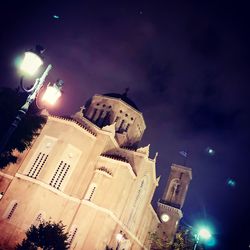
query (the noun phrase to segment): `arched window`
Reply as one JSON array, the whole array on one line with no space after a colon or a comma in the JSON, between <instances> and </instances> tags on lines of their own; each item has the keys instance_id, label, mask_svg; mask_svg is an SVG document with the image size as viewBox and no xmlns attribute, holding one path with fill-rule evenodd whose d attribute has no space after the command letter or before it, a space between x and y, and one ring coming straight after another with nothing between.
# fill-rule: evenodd
<instances>
[{"instance_id":1,"label":"arched window","mask_svg":"<svg viewBox=\"0 0 250 250\"><path fill-rule=\"evenodd\" d=\"M97 184L95 183L91 183L88 189L84 198L86 200L91 201L96 190L97 186Z\"/></svg>"},{"instance_id":2,"label":"arched window","mask_svg":"<svg viewBox=\"0 0 250 250\"><path fill-rule=\"evenodd\" d=\"M180 179L176 178L175 178L171 180L168 190L167 195L167 200L171 202L175 202L175 201L177 197L180 192Z\"/></svg>"},{"instance_id":3,"label":"arched window","mask_svg":"<svg viewBox=\"0 0 250 250\"><path fill-rule=\"evenodd\" d=\"M49 155L53 148L56 143L57 139L49 136L44 136L44 137L40 143L39 146L36 151L33 155L30 161L24 171L24 175L25 174L30 177L36 179L39 175L41 171L46 163Z\"/></svg>"},{"instance_id":4,"label":"arched window","mask_svg":"<svg viewBox=\"0 0 250 250\"><path fill-rule=\"evenodd\" d=\"M102 126L110 125L110 118L111 116L110 111L108 111L103 119L103 123Z\"/></svg>"},{"instance_id":5,"label":"arched window","mask_svg":"<svg viewBox=\"0 0 250 250\"><path fill-rule=\"evenodd\" d=\"M96 125L100 127L102 126L104 120L105 114L106 116L106 111L102 110L101 110L99 114L99 116L96 121Z\"/></svg>"}]
</instances>

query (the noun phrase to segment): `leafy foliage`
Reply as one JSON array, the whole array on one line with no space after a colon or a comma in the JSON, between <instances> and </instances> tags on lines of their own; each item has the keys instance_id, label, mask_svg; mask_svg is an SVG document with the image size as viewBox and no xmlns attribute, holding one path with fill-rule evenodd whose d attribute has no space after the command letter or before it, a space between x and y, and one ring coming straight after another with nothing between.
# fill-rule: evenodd
<instances>
[{"instance_id":1,"label":"leafy foliage","mask_svg":"<svg viewBox=\"0 0 250 250\"><path fill-rule=\"evenodd\" d=\"M23 152L26 148L30 146L33 139L35 137L39 134L39 130L46 122L46 117L38 115L38 110L32 105L27 115L23 119L14 133L10 139L6 147L4 152L1 153L0 158L0 168L4 168L7 164L16 162L17 158L13 153L13 150L16 149L20 152ZM9 88L0 88L0 112L1 116L0 129L0 138L1 140L15 118L19 109L25 102L27 95L26 93L23 93L18 90L13 90Z\"/></svg>"},{"instance_id":2,"label":"leafy foliage","mask_svg":"<svg viewBox=\"0 0 250 250\"><path fill-rule=\"evenodd\" d=\"M178 231L175 236L175 239L172 245L172 249L177 250L192 250L194 246L196 239L195 241L195 237L194 237L189 229L185 229L183 228ZM197 246L196 250L201 250L201 248Z\"/></svg>"},{"instance_id":3,"label":"leafy foliage","mask_svg":"<svg viewBox=\"0 0 250 250\"><path fill-rule=\"evenodd\" d=\"M151 246L150 250L192 250L195 244L195 236L193 235L191 230L183 227L176 233L173 243L171 243L165 236L161 237L158 233L154 232L155 233L149 233L149 239ZM199 250L203 250L203 247L199 244L196 249Z\"/></svg>"},{"instance_id":4,"label":"leafy foliage","mask_svg":"<svg viewBox=\"0 0 250 250\"><path fill-rule=\"evenodd\" d=\"M17 245L16 249L19 250L36 250L39 248L41 248L45 250L59 250L69 249L68 237L68 233L65 233L64 230L65 227L61 222L57 223L53 223L50 221L48 222L43 222L38 226L37 227L33 225L30 228L26 233L27 238L22 241L22 243Z\"/></svg>"},{"instance_id":5,"label":"leafy foliage","mask_svg":"<svg viewBox=\"0 0 250 250\"><path fill-rule=\"evenodd\" d=\"M158 233L154 232L153 233L149 233L149 239L151 247L151 250L166 250L171 249L171 244L169 240L168 240L166 236L165 237L161 237Z\"/></svg>"}]
</instances>

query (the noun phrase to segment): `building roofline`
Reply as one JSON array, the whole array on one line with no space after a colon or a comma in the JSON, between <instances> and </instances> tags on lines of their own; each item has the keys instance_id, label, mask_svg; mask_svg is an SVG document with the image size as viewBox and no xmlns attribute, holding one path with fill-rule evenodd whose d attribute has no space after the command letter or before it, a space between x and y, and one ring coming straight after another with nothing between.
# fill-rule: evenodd
<instances>
[{"instance_id":1,"label":"building roofline","mask_svg":"<svg viewBox=\"0 0 250 250\"><path fill-rule=\"evenodd\" d=\"M91 98L96 97L101 97L106 99L110 99L117 100L121 102L126 106L136 112L140 115L143 121L143 123L146 129L146 126L142 112L141 112L130 105L124 101L120 98L111 97L103 95L97 94L95 95Z\"/></svg>"}]
</instances>

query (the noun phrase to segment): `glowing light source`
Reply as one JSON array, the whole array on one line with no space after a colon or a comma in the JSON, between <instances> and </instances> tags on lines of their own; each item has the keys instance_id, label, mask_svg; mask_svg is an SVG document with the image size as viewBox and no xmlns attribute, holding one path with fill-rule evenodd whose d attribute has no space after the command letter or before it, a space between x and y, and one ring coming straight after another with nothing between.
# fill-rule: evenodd
<instances>
[{"instance_id":1,"label":"glowing light source","mask_svg":"<svg viewBox=\"0 0 250 250\"><path fill-rule=\"evenodd\" d=\"M169 215L168 215L165 213L164 212L161 216L161 220L164 222L170 221L168 220L170 219Z\"/></svg>"},{"instance_id":2,"label":"glowing light source","mask_svg":"<svg viewBox=\"0 0 250 250\"><path fill-rule=\"evenodd\" d=\"M59 19L59 16L57 15L53 15L54 20L55 19Z\"/></svg>"},{"instance_id":3,"label":"glowing light source","mask_svg":"<svg viewBox=\"0 0 250 250\"><path fill-rule=\"evenodd\" d=\"M207 147L206 150L207 153L212 156L215 154L215 149L214 151L211 147Z\"/></svg>"},{"instance_id":4,"label":"glowing light source","mask_svg":"<svg viewBox=\"0 0 250 250\"><path fill-rule=\"evenodd\" d=\"M119 243L123 238L123 236L121 232L117 234L116 235L116 239Z\"/></svg>"},{"instance_id":5,"label":"glowing light source","mask_svg":"<svg viewBox=\"0 0 250 250\"><path fill-rule=\"evenodd\" d=\"M211 238L211 231L210 233L209 229L205 228L201 228L198 233L198 234L202 239L207 240Z\"/></svg>"},{"instance_id":6,"label":"glowing light source","mask_svg":"<svg viewBox=\"0 0 250 250\"><path fill-rule=\"evenodd\" d=\"M236 185L236 181L235 180L230 178L230 179L227 180L227 184L231 187L235 187Z\"/></svg>"},{"instance_id":7,"label":"glowing light source","mask_svg":"<svg viewBox=\"0 0 250 250\"><path fill-rule=\"evenodd\" d=\"M48 85L48 86L42 98L42 101L46 102L52 105L54 105L58 99L59 99L62 94L61 93L60 88L57 87L55 83L53 86Z\"/></svg>"},{"instance_id":8,"label":"glowing light source","mask_svg":"<svg viewBox=\"0 0 250 250\"><path fill-rule=\"evenodd\" d=\"M36 73L38 69L43 63L42 59L35 53L31 52L25 52L25 55L23 60L20 66L21 71L31 76L35 74Z\"/></svg>"}]
</instances>

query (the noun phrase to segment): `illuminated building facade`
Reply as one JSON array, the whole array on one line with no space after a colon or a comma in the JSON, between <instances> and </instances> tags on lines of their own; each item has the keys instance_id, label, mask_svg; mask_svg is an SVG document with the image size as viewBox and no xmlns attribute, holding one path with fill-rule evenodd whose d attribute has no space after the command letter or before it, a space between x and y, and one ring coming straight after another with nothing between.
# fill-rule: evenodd
<instances>
[{"instance_id":1,"label":"illuminated building facade","mask_svg":"<svg viewBox=\"0 0 250 250\"><path fill-rule=\"evenodd\" d=\"M168 190L163 201L159 201L159 214L155 212L151 204L152 199L159 180L156 176L156 155L152 160L149 156L149 146L143 147L137 147L146 128L142 114L126 94L94 95L80 111L69 118L56 117L48 115L48 119L40 134L34 141L31 148L19 156L17 163L10 165L0 172L0 190L3 194L0 201L0 247L12 248L24 238L26 230L33 224L37 225L43 220L62 221L69 233L69 241L72 249L98 249L103 250L107 246L117 249L148 249L148 233L156 230L158 225L163 223L161 220L163 212L172 217L161 206L176 207L174 203L165 204L169 197ZM182 205L178 209L182 208L189 181L179 194L175 191L172 201ZM174 235L178 224L170 223L168 231L169 235ZM181 182L185 180L190 172L187 168L182 167L183 172ZM166 188L173 190L172 179ZM118 243L117 236L120 232L122 236ZM178 201L177 196L182 193L182 198ZM175 174L172 167L171 176ZM182 174L179 170L178 175Z\"/></svg>"}]
</instances>

